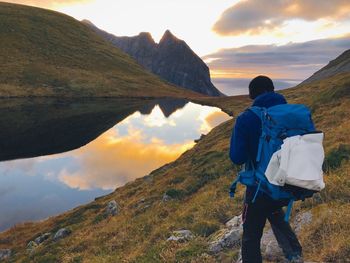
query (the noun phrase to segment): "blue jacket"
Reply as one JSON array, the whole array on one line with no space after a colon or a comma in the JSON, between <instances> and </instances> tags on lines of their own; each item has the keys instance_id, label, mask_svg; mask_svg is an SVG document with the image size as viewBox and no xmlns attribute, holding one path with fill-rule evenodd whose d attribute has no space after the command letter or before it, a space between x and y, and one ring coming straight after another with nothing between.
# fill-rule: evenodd
<instances>
[{"instance_id":1,"label":"blue jacket","mask_svg":"<svg viewBox=\"0 0 350 263\"><path fill-rule=\"evenodd\" d=\"M233 163L238 164L242 164L250 160L255 160L256 158L260 135L261 135L261 122L259 118L252 111L246 110L237 117L233 132L231 139L230 148L230 157ZM252 106L266 107L267 108L277 105L282 104L286 104L287 102L283 96L277 93L273 92L267 92L257 97L253 102Z\"/></svg>"},{"instance_id":2,"label":"blue jacket","mask_svg":"<svg viewBox=\"0 0 350 263\"><path fill-rule=\"evenodd\" d=\"M235 125L233 131L231 139L230 148L230 157L233 163L238 164L243 164L249 160L255 161L258 149L259 140L261 133L261 121L252 111L246 110L237 117ZM277 105L287 103L286 99L281 95L277 93L273 92L267 92L257 97L254 101L252 106L266 107L267 108ZM255 194L256 190L256 187L247 187L245 199L246 202L250 202Z\"/></svg>"}]
</instances>

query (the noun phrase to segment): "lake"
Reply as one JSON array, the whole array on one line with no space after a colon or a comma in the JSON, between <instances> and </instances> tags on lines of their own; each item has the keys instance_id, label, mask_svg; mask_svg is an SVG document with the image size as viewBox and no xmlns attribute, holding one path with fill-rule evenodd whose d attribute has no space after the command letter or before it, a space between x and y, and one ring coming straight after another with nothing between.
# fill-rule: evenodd
<instances>
[{"instance_id":1,"label":"lake","mask_svg":"<svg viewBox=\"0 0 350 263\"><path fill-rule=\"evenodd\" d=\"M99 196L107 194L130 181L148 174L153 170L174 160L195 144L194 140L207 133L214 127L230 118L218 108L200 105L182 100L141 100L109 99L70 101L66 100L40 99L23 100L17 99L1 99L0 109L0 232L18 223L43 219L88 202Z\"/></svg>"}]
</instances>

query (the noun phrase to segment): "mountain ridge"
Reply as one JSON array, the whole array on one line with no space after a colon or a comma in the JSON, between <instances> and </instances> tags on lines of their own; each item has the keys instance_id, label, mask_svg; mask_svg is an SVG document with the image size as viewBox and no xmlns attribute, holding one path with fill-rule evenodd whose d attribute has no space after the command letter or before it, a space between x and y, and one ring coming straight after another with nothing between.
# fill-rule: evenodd
<instances>
[{"instance_id":1,"label":"mountain ridge","mask_svg":"<svg viewBox=\"0 0 350 263\"><path fill-rule=\"evenodd\" d=\"M98 34L108 41L128 54L149 71L159 76L170 83L204 94L212 96L224 96L212 83L210 77L209 68L195 52L189 47L185 41L178 38L169 31L171 30L166 30L159 42L155 42L150 33L146 32L142 32L138 35L129 37L124 36L116 36L98 28L90 20L82 20L83 23L91 28Z\"/></svg>"},{"instance_id":2,"label":"mountain ridge","mask_svg":"<svg viewBox=\"0 0 350 263\"><path fill-rule=\"evenodd\" d=\"M183 97L200 95L188 90L169 84L147 71L126 54L98 35L88 27L70 16L57 12L39 8L16 4L0 3L1 22L0 27L0 39L1 43L0 56L2 60L0 67L0 97L109 97L113 96L134 97Z\"/></svg>"},{"instance_id":3,"label":"mountain ridge","mask_svg":"<svg viewBox=\"0 0 350 263\"><path fill-rule=\"evenodd\" d=\"M301 84L305 84L309 83L329 77L333 76L337 74L346 72L350 72L350 49L345 51L340 55L336 58L330 61L327 65L323 67L301 83Z\"/></svg>"}]
</instances>

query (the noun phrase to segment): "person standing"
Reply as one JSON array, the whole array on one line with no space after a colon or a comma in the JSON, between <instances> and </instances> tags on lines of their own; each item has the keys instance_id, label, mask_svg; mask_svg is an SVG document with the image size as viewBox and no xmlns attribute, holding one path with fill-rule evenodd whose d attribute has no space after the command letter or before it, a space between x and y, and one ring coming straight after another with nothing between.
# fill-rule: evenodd
<instances>
[{"instance_id":1,"label":"person standing","mask_svg":"<svg viewBox=\"0 0 350 263\"><path fill-rule=\"evenodd\" d=\"M262 262L262 258L260 248L261 239L266 220L269 220L273 231L280 246L288 262L299 263L303 263L302 254L302 248L296 236L288 222L284 221L284 212L281 208L287 204L282 201L276 201L264 193L257 191L256 186L247 186L245 194L243 217L242 258L243 263L257 263ZM258 150L259 140L261 133L261 121L251 110L246 110L237 117L231 138L230 149L230 157L233 163L240 165L250 163L254 166ZM286 99L280 94L274 92L274 86L272 80L265 76L258 76L251 81L249 85L249 96L253 101L252 106L255 106L268 108L277 105L287 103Z\"/></svg>"}]
</instances>

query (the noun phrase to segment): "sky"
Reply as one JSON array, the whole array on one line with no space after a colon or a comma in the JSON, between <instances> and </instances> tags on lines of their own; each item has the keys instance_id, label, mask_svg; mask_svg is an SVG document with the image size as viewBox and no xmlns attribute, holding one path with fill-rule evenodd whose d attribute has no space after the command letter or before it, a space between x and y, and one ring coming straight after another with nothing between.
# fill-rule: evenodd
<instances>
[{"instance_id":1,"label":"sky","mask_svg":"<svg viewBox=\"0 0 350 263\"><path fill-rule=\"evenodd\" d=\"M13 2L42 7L59 11L72 16L79 20L88 19L100 28L118 36L131 36L136 35L140 32L150 32L156 41L160 39L163 33L168 29L179 38L185 40L192 49L205 60L211 71L211 76L219 82L223 79L247 79L259 74L267 74L281 81L302 80L306 78L350 47L350 0L310 0L306 1L298 0L149 0L25 0L9 0Z\"/></svg>"}]
</instances>

